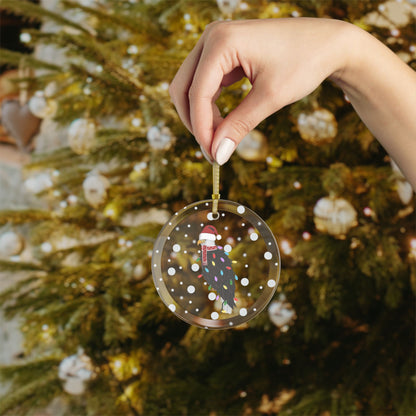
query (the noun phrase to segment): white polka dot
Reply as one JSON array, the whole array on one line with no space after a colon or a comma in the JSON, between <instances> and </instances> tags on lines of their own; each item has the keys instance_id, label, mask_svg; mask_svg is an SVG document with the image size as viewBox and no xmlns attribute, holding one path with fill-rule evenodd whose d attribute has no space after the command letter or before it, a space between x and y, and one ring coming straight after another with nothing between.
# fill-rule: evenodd
<instances>
[{"instance_id":1,"label":"white polka dot","mask_svg":"<svg viewBox=\"0 0 416 416\"><path fill-rule=\"evenodd\" d=\"M245 308L241 308L239 312L240 315L244 317L245 316L247 315L247 309Z\"/></svg>"},{"instance_id":2,"label":"white polka dot","mask_svg":"<svg viewBox=\"0 0 416 416\"><path fill-rule=\"evenodd\" d=\"M239 214L243 214L245 211L245 207L240 205L239 207L238 205L237 211Z\"/></svg>"},{"instance_id":3,"label":"white polka dot","mask_svg":"<svg viewBox=\"0 0 416 416\"><path fill-rule=\"evenodd\" d=\"M252 241L256 241L258 238L258 234L253 232L253 233L250 234L250 238Z\"/></svg>"},{"instance_id":4,"label":"white polka dot","mask_svg":"<svg viewBox=\"0 0 416 416\"><path fill-rule=\"evenodd\" d=\"M217 320L219 318L219 314L217 312L213 312L211 313L211 317L213 320Z\"/></svg>"},{"instance_id":5,"label":"white polka dot","mask_svg":"<svg viewBox=\"0 0 416 416\"><path fill-rule=\"evenodd\" d=\"M269 279L267 283L268 287L269 287L271 288L275 286L276 284L275 280L271 279L270 280Z\"/></svg>"},{"instance_id":6,"label":"white polka dot","mask_svg":"<svg viewBox=\"0 0 416 416\"><path fill-rule=\"evenodd\" d=\"M193 285L189 285L187 288L188 293L193 294L195 291L195 287Z\"/></svg>"},{"instance_id":7,"label":"white polka dot","mask_svg":"<svg viewBox=\"0 0 416 416\"><path fill-rule=\"evenodd\" d=\"M224 246L224 251L227 252L231 252L232 248L231 245L227 244Z\"/></svg>"},{"instance_id":8,"label":"white polka dot","mask_svg":"<svg viewBox=\"0 0 416 416\"><path fill-rule=\"evenodd\" d=\"M199 265L195 263L191 266L192 271L197 272L199 269Z\"/></svg>"},{"instance_id":9,"label":"white polka dot","mask_svg":"<svg viewBox=\"0 0 416 416\"><path fill-rule=\"evenodd\" d=\"M268 260L272 259L272 253L271 253L267 251L267 252L264 253L264 257L267 261Z\"/></svg>"},{"instance_id":10,"label":"white polka dot","mask_svg":"<svg viewBox=\"0 0 416 416\"><path fill-rule=\"evenodd\" d=\"M179 244L174 244L172 250L177 253L178 252L182 249L181 248Z\"/></svg>"},{"instance_id":11,"label":"white polka dot","mask_svg":"<svg viewBox=\"0 0 416 416\"><path fill-rule=\"evenodd\" d=\"M176 306L174 304L170 304L169 307L169 309L173 312L177 311L176 310Z\"/></svg>"},{"instance_id":12,"label":"white polka dot","mask_svg":"<svg viewBox=\"0 0 416 416\"><path fill-rule=\"evenodd\" d=\"M241 285L243 286L247 286L249 283L249 279L247 278L242 278L241 281Z\"/></svg>"},{"instance_id":13,"label":"white polka dot","mask_svg":"<svg viewBox=\"0 0 416 416\"><path fill-rule=\"evenodd\" d=\"M214 301L216 298L216 294L214 292L210 292L208 295L209 300Z\"/></svg>"},{"instance_id":14,"label":"white polka dot","mask_svg":"<svg viewBox=\"0 0 416 416\"><path fill-rule=\"evenodd\" d=\"M172 276L176 274L176 272L175 268L171 267L168 269L168 275L171 276Z\"/></svg>"}]
</instances>

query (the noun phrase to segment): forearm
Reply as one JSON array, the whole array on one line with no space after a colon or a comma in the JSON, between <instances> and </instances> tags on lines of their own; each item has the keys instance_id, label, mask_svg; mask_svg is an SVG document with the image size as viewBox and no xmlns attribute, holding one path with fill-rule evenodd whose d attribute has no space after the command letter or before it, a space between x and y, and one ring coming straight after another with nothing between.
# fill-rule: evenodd
<instances>
[{"instance_id":1,"label":"forearm","mask_svg":"<svg viewBox=\"0 0 416 416\"><path fill-rule=\"evenodd\" d=\"M367 33L355 27L351 27L345 39L345 57L340 69L331 78L343 89L351 103L363 121L399 166L416 191L416 73L383 44Z\"/></svg>"}]
</instances>

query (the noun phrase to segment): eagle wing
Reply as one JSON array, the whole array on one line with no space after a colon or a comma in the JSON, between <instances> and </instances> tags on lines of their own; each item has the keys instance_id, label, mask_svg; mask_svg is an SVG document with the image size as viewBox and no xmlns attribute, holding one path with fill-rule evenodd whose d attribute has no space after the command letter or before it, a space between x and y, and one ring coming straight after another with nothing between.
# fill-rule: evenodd
<instances>
[{"instance_id":1,"label":"eagle wing","mask_svg":"<svg viewBox=\"0 0 416 416\"><path fill-rule=\"evenodd\" d=\"M207 265L202 265L202 273L205 280L227 303L231 307L235 306L234 296L235 294L235 282L238 278L235 274L232 267L232 263L227 254L222 249L218 248L216 250L212 250L207 253Z\"/></svg>"}]
</instances>

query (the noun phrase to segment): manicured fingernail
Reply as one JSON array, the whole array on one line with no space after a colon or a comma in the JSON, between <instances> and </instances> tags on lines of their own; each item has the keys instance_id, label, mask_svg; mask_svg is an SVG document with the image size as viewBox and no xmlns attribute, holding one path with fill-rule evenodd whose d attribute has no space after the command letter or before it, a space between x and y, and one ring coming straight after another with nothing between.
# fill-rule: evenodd
<instances>
[{"instance_id":1,"label":"manicured fingernail","mask_svg":"<svg viewBox=\"0 0 416 416\"><path fill-rule=\"evenodd\" d=\"M224 138L220 143L217 149L216 156L216 160L219 165L222 165L226 163L229 159L234 151L236 147L236 145L234 141L228 138Z\"/></svg>"},{"instance_id":2,"label":"manicured fingernail","mask_svg":"<svg viewBox=\"0 0 416 416\"><path fill-rule=\"evenodd\" d=\"M212 157L207 154L205 150L201 147L201 151L203 155L210 164L213 164L213 160Z\"/></svg>"}]
</instances>

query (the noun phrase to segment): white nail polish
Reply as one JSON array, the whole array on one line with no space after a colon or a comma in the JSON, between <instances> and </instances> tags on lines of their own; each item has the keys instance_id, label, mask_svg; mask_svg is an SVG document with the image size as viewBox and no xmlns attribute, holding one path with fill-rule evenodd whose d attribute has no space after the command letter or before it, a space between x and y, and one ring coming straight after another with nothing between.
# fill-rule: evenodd
<instances>
[{"instance_id":1,"label":"white nail polish","mask_svg":"<svg viewBox=\"0 0 416 416\"><path fill-rule=\"evenodd\" d=\"M229 159L234 151L236 147L236 145L234 141L228 138L224 138L220 143L217 149L216 156L216 160L219 165L222 165L226 163Z\"/></svg>"}]
</instances>

